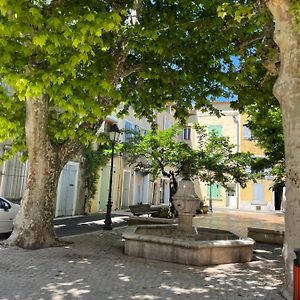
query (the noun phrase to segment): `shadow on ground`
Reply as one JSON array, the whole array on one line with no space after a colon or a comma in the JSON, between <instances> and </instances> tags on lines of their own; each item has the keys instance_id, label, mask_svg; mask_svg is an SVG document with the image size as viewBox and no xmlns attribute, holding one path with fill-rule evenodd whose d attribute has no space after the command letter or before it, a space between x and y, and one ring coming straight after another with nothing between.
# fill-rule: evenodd
<instances>
[{"instance_id":1,"label":"shadow on ground","mask_svg":"<svg viewBox=\"0 0 300 300\"><path fill-rule=\"evenodd\" d=\"M67 239L75 243L64 247L32 251L28 251L15 248L7 248L0 246L0 275L1 289L0 300L23 299L53 299L57 300L68 299L85 299L89 300L110 299L223 299L282 299L279 293L283 271L283 266L280 247L276 246L261 244L256 245L254 261L244 264L232 264L204 267L195 267L130 257L123 255L123 243L121 237L122 229L116 229L111 232L98 232L74 237Z\"/></svg>"}]
</instances>

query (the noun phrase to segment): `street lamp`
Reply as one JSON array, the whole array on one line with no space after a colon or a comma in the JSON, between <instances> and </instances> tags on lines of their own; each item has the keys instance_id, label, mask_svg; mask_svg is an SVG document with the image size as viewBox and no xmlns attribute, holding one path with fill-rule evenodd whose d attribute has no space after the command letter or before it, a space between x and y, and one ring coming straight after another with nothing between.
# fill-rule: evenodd
<instances>
[{"instance_id":1,"label":"street lamp","mask_svg":"<svg viewBox=\"0 0 300 300\"><path fill-rule=\"evenodd\" d=\"M111 212L112 204L112 187L113 171L113 167L114 149L115 145L118 140L120 134L120 130L116 124L113 124L110 129L108 133L109 133L109 137L111 141L112 145L111 160L110 172L109 191L108 195L107 208L105 220L105 224L103 228L105 230L112 230Z\"/></svg>"},{"instance_id":2,"label":"street lamp","mask_svg":"<svg viewBox=\"0 0 300 300\"><path fill-rule=\"evenodd\" d=\"M212 183L210 183L209 188L210 190L209 195L210 193L209 204L209 211L212 212L213 211L212 204Z\"/></svg>"}]
</instances>

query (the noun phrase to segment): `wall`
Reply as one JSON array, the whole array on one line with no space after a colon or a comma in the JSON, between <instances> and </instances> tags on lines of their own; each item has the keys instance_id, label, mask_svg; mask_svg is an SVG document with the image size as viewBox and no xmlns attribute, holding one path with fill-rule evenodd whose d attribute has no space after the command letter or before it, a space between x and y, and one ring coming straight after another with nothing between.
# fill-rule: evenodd
<instances>
[{"instance_id":1,"label":"wall","mask_svg":"<svg viewBox=\"0 0 300 300\"><path fill-rule=\"evenodd\" d=\"M219 119L216 115L211 115L208 113L204 113L197 111L192 111L189 118L188 126L192 126L192 123L197 123L208 128L211 125L222 125L222 136L229 137L231 144L236 145L236 151L240 150L239 149L239 136L240 130L239 121L239 113L231 108L230 107L229 103L223 102L215 103L214 106L221 111L223 115ZM213 207L225 207L230 205L233 208L237 208L238 204L238 188L236 184L232 185L234 186L236 197L235 201L230 203L228 201L227 192L225 188L221 187L221 197L213 199ZM197 181L195 184L195 188L196 192L201 199L205 200L208 205L210 196L209 190L209 186L205 183ZM195 149L199 148L197 142L198 138L195 130L191 130L191 141L185 141Z\"/></svg>"},{"instance_id":2,"label":"wall","mask_svg":"<svg viewBox=\"0 0 300 300\"><path fill-rule=\"evenodd\" d=\"M216 102L213 107L220 109L223 115L219 118L213 115L196 111L191 112L188 125L192 125L192 122L197 122L204 126L215 125L222 125L222 135L229 137L231 143L237 145L235 150L243 152L251 152L255 156L260 157L264 156L263 150L259 148L255 141L249 139L244 137L244 125L247 124L247 115L242 115L230 108L229 103L219 102ZM223 188L221 188L221 195L220 199L213 199L213 207L227 207L244 209L249 210L255 210L258 208L261 210L274 210L274 197L271 189L272 179L263 179L255 183L249 181L246 188L242 189L239 185L235 184L231 185L235 191L235 196L228 192ZM209 203L208 187L206 183L196 183L195 186L196 192L200 198L205 199L206 203ZM191 140L187 141L193 148L197 148L197 137L195 132L193 129L191 136ZM261 201L258 205L253 199L254 195L258 194L257 189L262 193L259 193Z\"/></svg>"},{"instance_id":3,"label":"wall","mask_svg":"<svg viewBox=\"0 0 300 300\"><path fill-rule=\"evenodd\" d=\"M128 205L136 204L141 202L145 203L156 204L160 204L160 194L162 187L160 184L160 177L151 182L150 176L134 171L133 167L126 164L126 153L121 156L116 155L114 159L114 163L113 186L112 193L113 209L124 209L128 207ZM109 184L109 173L110 160L108 164L99 171L99 179L97 191L95 197L90 202L90 209L87 211L92 213L105 210L106 208ZM130 108L127 115L123 119L119 119L114 115L108 117L107 121L116 123L120 129L125 129L125 124L129 125L130 122L132 130L140 130L141 134L142 134L151 129L151 126L145 118L139 119L134 116L134 111ZM174 124L173 112L169 106L165 110L156 114L156 121L158 128L163 129L168 128ZM124 134L119 139L123 141L126 139ZM101 131L105 130L105 124L103 124ZM140 191L140 195L138 195L138 191Z\"/></svg>"},{"instance_id":4,"label":"wall","mask_svg":"<svg viewBox=\"0 0 300 300\"><path fill-rule=\"evenodd\" d=\"M275 209L274 204L274 194L271 188L272 184L272 178L259 180L255 183L251 181L248 182L246 188L240 190L240 203L239 207L242 209L253 210L257 209L267 211L272 211ZM247 125L247 121L248 117L245 113L241 117L240 127L241 139L240 150L244 152L248 151L252 153L254 157L263 157L264 153L262 149L258 146L255 140L250 139L244 135L244 125ZM253 201L254 190L257 183L263 185L263 191L261 204L258 204Z\"/></svg>"},{"instance_id":5,"label":"wall","mask_svg":"<svg viewBox=\"0 0 300 300\"><path fill-rule=\"evenodd\" d=\"M255 141L248 139L244 137L244 125L247 124L247 115L244 114L240 116L241 119L240 124L241 140L240 147L241 151L247 152L248 151L252 153L256 156L263 156L264 154L263 150L257 145Z\"/></svg>"}]
</instances>

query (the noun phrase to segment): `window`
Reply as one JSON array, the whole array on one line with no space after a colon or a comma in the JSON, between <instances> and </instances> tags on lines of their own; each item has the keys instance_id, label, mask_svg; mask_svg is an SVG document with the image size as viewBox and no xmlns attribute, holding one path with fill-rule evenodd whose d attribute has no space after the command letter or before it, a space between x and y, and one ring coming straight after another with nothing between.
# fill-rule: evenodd
<instances>
[{"instance_id":1,"label":"window","mask_svg":"<svg viewBox=\"0 0 300 300\"><path fill-rule=\"evenodd\" d=\"M0 198L0 209L2 209L7 210L11 208L10 204L4 200Z\"/></svg>"},{"instance_id":2,"label":"window","mask_svg":"<svg viewBox=\"0 0 300 300\"><path fill-rule=\"evenodd\" d=\"M245 173L250 174L252 173L252 169L251 166L247 166L245 169Z\"/></svg>"},{"instance_id":3,"label":"window","mask_svg":"<svg viewBox=\"0 0 300 300\"><path fill-rule=\"evenodd\" d=\"M141 141L142 131L142 130L138 125L134 125L134 129L136 136L137 140L140 141Z\"/></svg>"},{"instance_id":4,"label":"window","mask_svg":"<svg viewBox=\"0 0 300 300\"><path fill-rule=\"evenodd\" d=\"M125 142L129 142L132 136L131 132L129 131L132 130L132 123L128 121L125 121Z\"/></svg>"},{"instance_id":5,"label":"window","mask_svg":"<svg viewBox=\"0 0 300 300\"><path fill-rule=\"evenodd\" d=\"M186 140L191 140L191 127L186 127L185 129L184 127L183 134L183 139Z\"/></svg>"},{"instance_id":6,"label":"window","mask_svg":"<svg viewBox=\"0 0 300 300\"><path fill-rule=\"evenodd\" d=\"M140 127L138 125L134 125L134 130L136 133L140 133L141 131Z\"/></svg>"},{"instance_id":7,"label":"window","mask_svg":"<svg viewBox=\"0 0 300 300\"><path fill-rule=\"evenodd\" d=\"M170 121L168 117L168 116L165 115L163 118L163 129L166 129L170 127Z\"/></svg>"},{"instance_id":8,"label":"window","mask_svg":"<svg viewBox=\"0 0 300 300\"><path fill-rule=\"evenodd\" d=\"M271 180L273 179L272 168L266 168L264 171L264 178L267 180Z\"/></svg>"},{"instance_id":9,"label":"window","mask_svg":"<svg viewBox=\"0 0 300 300\"><path fill-rule=\"evenodd\" d=\"M251 132L249 128L245 125L243 125L243 138L248 140L251 139Z\"/></svg>"},{"instance_id":10,"label":"window","mask_svg":"<svg viewBox=\"0 0 300 300\"><path fill-rule=\"evenodd\" d=\"M218 137L222 137L222 125L209 125L208 128L208 133L210 136L212 132L215 132L216 133Z\"/></svg>"}]
</instances>

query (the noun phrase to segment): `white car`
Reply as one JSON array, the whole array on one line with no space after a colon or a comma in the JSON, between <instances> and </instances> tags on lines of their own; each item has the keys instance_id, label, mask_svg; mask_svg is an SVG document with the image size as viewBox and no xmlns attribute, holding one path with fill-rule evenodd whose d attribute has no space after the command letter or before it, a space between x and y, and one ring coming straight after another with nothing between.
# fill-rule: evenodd
<instances>
[{"instance_id":1,"label":"white car","mask_svg":"<svg viewBox=\"0 0 300 300\"><path fill-rule=\"evenodd\" d=\"M13 203L2 197L0 197L0 234L6 233L10 233L13 229L13 221L20 208L20 205L16 204Z\"/></svg>"}]
</instances>

